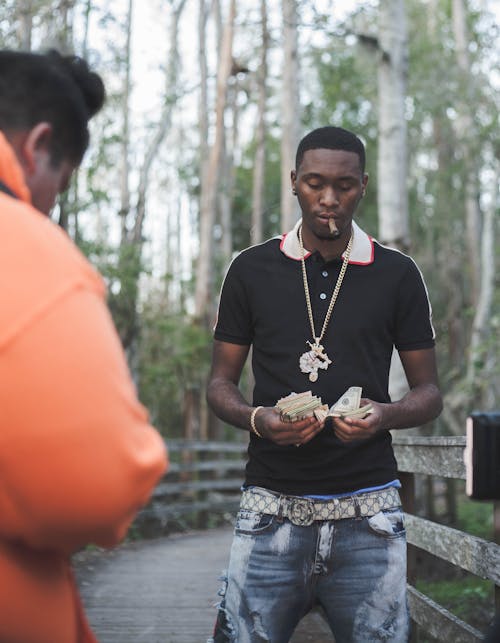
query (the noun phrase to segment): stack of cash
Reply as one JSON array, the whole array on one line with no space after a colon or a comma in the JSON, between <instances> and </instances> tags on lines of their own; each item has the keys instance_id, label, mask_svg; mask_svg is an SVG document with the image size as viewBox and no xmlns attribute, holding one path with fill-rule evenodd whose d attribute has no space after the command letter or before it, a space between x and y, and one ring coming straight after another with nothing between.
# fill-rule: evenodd
<instances>
[{"instance_id":1,"label":"stack of cash","mask_svg":"<svg viewBox=\"0 0 500 643\"><path fill-rule=\"evenodd\" d=\"M330 409L322 401L319 397L313 396L311 391L307 391L302 393L292 393L285 397L278 400L275 406L279 410L281 419L285 421L291 422L314 415L318 421L323 422L327 417L352 418L364 418L372 412L372 405L369 403L361 406L362 388L354 386L348 389Z\"/></svg>"},{"instance_id":2,"label":"stack of cash","mask_svg":"<svg viewBox=\"0 0 500 643\"><path fill-rule=\"evenodd\" d=\"M360 402L362 394L362 388L354 386L349 388L329 410L327 415L332 417L349 418L363 418L372 412L372 405L369 403L360 407Z\"/></svg>"},{"instance_id":3,"label":"stack of cash","mask_svg":"<svg viewBox=\"0 0 500 643\"><path fill-rule=\"evenodd\" d=\"M328 411L328 406L323 404L320 398L313 396L311 391L307 391L302 393L292 393L285 397L278 400L275 406L280 411L281 420L291 422L315 415L318 420L322 421ZM322 418L318 417L319 412Z\"/></svg>"}]
</instances>

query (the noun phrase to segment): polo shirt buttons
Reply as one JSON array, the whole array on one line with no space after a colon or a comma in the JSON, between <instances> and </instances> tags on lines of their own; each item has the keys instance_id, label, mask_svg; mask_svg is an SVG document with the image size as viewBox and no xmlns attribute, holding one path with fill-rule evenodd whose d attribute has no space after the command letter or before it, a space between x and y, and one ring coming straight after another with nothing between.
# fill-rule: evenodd
<instances>
[{"instance_id":1,"label":"polo shirt buttons","mask_svg":"<svg viewBox=\"0 0 500 643\"><path fill-rule=\"evenodd\" d=\"M325 300L327 297L328 296L324 293L322 293L319 295L320 299Z\"/></svg>"},{"instance_id":2,"label":"polo shirt buttons","mask_svg":"<svg viewBox=\"0 0 500 643\"><path fill-rule=\"evenodd\" d=\"M328 277L328 273L325 269L324 271L321 272L323 273L321 273L323 277L326 277L324 278Z\"/></svg>"}]
</instances>

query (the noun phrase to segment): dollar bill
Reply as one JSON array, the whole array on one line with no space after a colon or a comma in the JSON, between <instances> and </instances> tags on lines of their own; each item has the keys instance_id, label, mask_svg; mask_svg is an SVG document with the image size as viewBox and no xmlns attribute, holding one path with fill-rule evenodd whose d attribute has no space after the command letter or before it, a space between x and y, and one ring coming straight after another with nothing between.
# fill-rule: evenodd
<instances>
[{"instance_id":1,"label":"dollar bill","mask_svg":"<svg viewBox=\"0 0 500 643\"><path fill-rule=\"evenodd\" d=\"M339 399L335 404L331 406L328 412L328 416L344 418L361 418L365 417L372 412L372 405L369 403L361 406L362 387L353 386L348 389Z\"/></svg>"},{"instance_id":2,"label":"dollar bill","mask_svg":"<svg viewBox=\"0 0 500 643\"><path fill-rule=\"evenodd\" d=\"M316 418L320 423L324 422L328 414L328 405L323 405L314 410L314 415Z\"/></svg>"},{"instance_id":3,"label":"dollar bill","mask_svg":"<svg viewBox=\"0 0 500 643\"><path fill-rule=\"evenodd\" d=\"M280 411L281 420L291 422L311 416L321 409L325 414L328 410L328 406L323 404L320 398L312 395L312 391L308 391L301 393L292 393L276 402L276 408Z\"/></svg>"},{"instance_id":4,"label":"dollar bill","mask_svg":"<svg viewBox=\"0 0 500 643\"><path fill-rule=\"evenodd\" d=\"M373 409L372 405L369 403L364 405L353 411L345 412L329 412L328 415L332 417L349 418L363 418L372 413Z\"/></svg>"},{"instance_id":5,"label":"dollar bill","mask_svg":"<svg viewBox=\"0 0 500 643\"><path fill-rule=\"evenodd\" d=\"M328 416L344 418L348 417L353 418L362 418L372 412L372 405L369 403L361 406L362 387L353 386L348 389L330 409L327 404L323 404L321 398L313 395L311 391L307 391L300 393L293 392L277 401L275 406L279 410L281 419L288 422L293 422L314 415L318 421L323 422Z\"/></svg>"},{"instance_id":6,"label":"dollar bill","mask_svg":"<svg viewBox=\"0 0 500 643\"><path fill-rule=\"evenodd\" d=\"M343 414L355 411L360 407L360 403L362 392L362 388L357 386L352 386L346 391L330 409L330 414L337 413Z\"/></svg>"}]
</instances>

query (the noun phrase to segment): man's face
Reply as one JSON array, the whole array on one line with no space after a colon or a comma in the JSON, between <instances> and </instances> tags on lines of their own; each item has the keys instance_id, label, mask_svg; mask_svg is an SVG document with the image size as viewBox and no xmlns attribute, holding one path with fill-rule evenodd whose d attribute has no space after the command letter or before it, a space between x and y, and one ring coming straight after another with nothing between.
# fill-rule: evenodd
<instances>
[{"instance_id":1,"label":"man's face","mask_svg":"<svg viewBox=\"0 0 500 643\"><path fill-rule=\"evenodd\" d=\"M25 180L31 192L32 202L33 205L44 214L49 215L55 204L58 195L67 189L73 172L75 168L74 164L67 160L63 160L56 165L52 163L48 149L37 150L36 170Z\"/></svg>"},{"instance_id":2,"label":"man's face","mask_svg":"<svg viewBox=\"0 0 500 643\"><path fill-rule=\"evenodd\" d=\"M360 165L359 156L354 152L319 148L305 151L300 167L292 173L292 187L295 189L302 212L303 225L309 229L319 240L333 240L350 234L352 219L358 204L363 195L369 177L363 174ZM334 220L337 231L330 232L329 219Z\"/></svg>"}]
</instances>

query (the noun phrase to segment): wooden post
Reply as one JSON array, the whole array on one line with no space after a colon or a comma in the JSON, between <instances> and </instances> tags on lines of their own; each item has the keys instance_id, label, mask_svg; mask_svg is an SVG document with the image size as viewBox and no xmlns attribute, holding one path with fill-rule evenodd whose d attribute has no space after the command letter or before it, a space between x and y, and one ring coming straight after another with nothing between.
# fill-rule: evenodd
<instances>
[{"instance_id":1,"label":"wooden post","mask_svg":"<svg viewBox=\"0 0 500 643\"><path fill-rule=\"evenodd\" d=\"M415 513L415 478L413 473L399 472L398 476L402 484L400 492L403 508L406 513L413 514ZM415 552L415 548L410 545L408 547L408 582L414 584L416 576Z\"/></svg>"},{"instance_id":2,"label":"wooden post","mask_svg":"<svg viewBox=\"0 0 500 643\"><path fill-rule=\"evenodd\" d=\"M500 501L496 500L494 503L493 509L494 513L493 520L493 527L494 531L493 536L493 541L498 544L500 544ZM496 612L500 614L500 586L495 584L495 604Z\"/></svg>"},{"instance_id":3,"label":"wooden post","mask_svg":"<svg viewBox=\"0 0 500 643\"><path fill-rule=\"evenodd\" d=\"M406 513L414 515L416 503L415 500L415 477L413 473L405 472L398 472L398 476L401 482L402 486L400 493L403 509ZM417 552L415 546L407 545L407 578L410 585L414 586L416 579L416 569L417 565L416 556ZM412 625L409 643L417 643L418 639L418 629L417 625L414 621Z\"/></svg>"}]
</instances>

